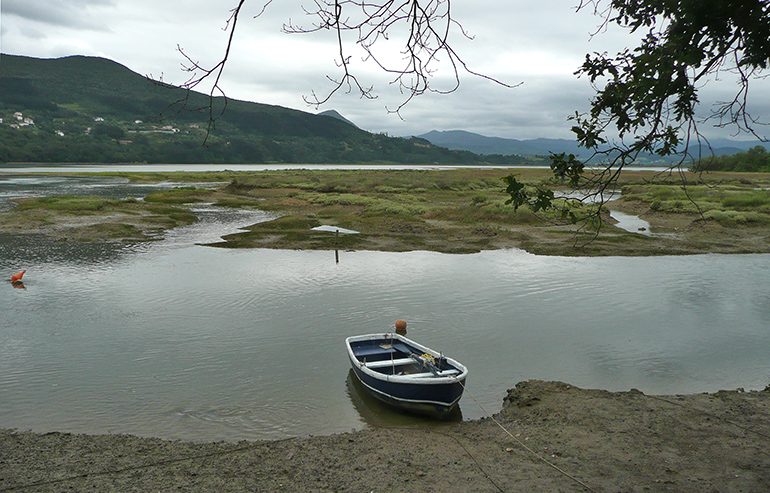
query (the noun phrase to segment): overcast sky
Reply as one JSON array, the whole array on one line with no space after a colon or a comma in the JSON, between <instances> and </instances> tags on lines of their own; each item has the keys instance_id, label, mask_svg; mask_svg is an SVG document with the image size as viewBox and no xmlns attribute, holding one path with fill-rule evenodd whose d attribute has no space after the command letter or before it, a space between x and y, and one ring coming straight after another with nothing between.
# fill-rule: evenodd
<instances>
[{"instance_id":1,"label":"overcast sky","mask_svg":"<svg viewBox=\"0 0 770 493\"><path fill-rule=\"evenodd\" d=\"M365 85L373 85L377 100L360 99L360 95L339 93L317 111L302 100L311 93L326 94L332 87L326 77L340 74L334 59L338 56L333 33L290 35L281 33L282 25L290 20L308 27L313 20L304 14L302 6L313 6L313 0L274 0L260 17L253 18L262 8L264 1L246 0L247 9L239 21L233 50L221 85L228 97L314 112L334 109L365 130L399 136L417 135L432 130L467 130L485 135L519 139L546 138L573 138L567 116L587 110L592 91L588 81L573 75L589 52L615 52L636 42L626 31L611 30L590 38L602 21L590 11L575 12L576 0L456 0L452 3L453 15L474 39L468 41L455 29L455 49L472 70L519 87L506 88L484 79L461 73L461 87L451 94L422 96L409 103L398 116L387 112L404 101L388 77L354 55L352 68ZM213 66L221 59L227 42L226 21L238 0L0 0L0 50L4 53L49 58L77 55L101 56L123 64L135 72L173 83L183 83L189 75L180 70L185 60L177 50L177 45L203 66ZM728 96L732 83L710 83L702 92L705 105ZM756 113L768 115L768 91L756 86ZM437 88L449 87L449 67L443 67L434 77Z\"/></svg>"}]
</instances>

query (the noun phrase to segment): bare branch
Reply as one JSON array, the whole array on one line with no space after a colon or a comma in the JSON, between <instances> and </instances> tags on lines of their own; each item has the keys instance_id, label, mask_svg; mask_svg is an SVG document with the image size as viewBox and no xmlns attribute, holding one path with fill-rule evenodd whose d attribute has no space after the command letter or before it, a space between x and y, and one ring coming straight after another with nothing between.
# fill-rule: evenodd
<instances>
[{"instance_id":1,"label":"bare branch","mask_svg":"<svg viewBox=\"0 0 770 493\"><path fill-rule=\"evenodd\" d=\"M344 88L349 92L355 88L363 98L374 99L373 87L362 85L352 71L351 58L343 37L344 33L351 32L357 40L353 44L363 51L362 63L368 61L375 64L380 70L394 76L390 84L396 86L405 97L395 110L389 108L389 112L399 114L401 109L414 98L429 92L443 94L454 92L459 86L461 72L480 77L505 87L517 86L504 83L495 78L473 71L451 46L449 40L453 27L458 29L461 36L472 39L459 23L451 17L451 0L389 0L373 3L357 0L316 0L313 12L306 10L306 14L317 19L309 28L290 23L284 26L284 32L291 34L303 34L327 30L335 31L339 58L336 62L343 72L339 78L327 77L335 86L320 98L315 92L304 98L308 104L317 107L328 101L335 93ZM400 52L402 63L398 65L385 61L385 57L375 50L383 43L389 42L393 35L405 31L406 35ZM449 66L454 80L449 88L437 89L431 85L431 79L442 62Z\"/></svg>"}]
</instances>

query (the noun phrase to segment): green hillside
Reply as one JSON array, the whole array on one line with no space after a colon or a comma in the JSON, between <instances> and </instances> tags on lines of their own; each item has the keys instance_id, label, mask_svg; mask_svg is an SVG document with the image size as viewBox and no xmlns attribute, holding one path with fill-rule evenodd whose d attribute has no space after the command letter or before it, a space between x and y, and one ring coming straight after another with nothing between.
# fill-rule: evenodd
<instances>
[{"instance_id":1,"label":"green hillside","mask_svg":"<svg viewBox=\"0 0 770 493\"><path fill-rule=\"evenodd\" d=\"M435 146L423 139L392 138L363 131L341 119L262 104L227 99L227 107L203 146L209 119L208 96L154 82L115 62L101 58L78 56L55 59L40 59L0 54L0 162L107 162L188 163L344 163L369 162L475 164L483 159L468 151L452 151ZM224 98L216 98L215 115L224 106ZM503 160L508 163L522 162L522 158L512 156Z\"/></svg>"}]
</instances>

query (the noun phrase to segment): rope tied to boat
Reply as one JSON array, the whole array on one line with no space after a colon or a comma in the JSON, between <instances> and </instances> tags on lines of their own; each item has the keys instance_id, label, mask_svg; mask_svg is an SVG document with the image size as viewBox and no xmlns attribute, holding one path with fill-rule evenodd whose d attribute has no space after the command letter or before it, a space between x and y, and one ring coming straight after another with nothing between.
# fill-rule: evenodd
<instances>
[{"instance_id":1,"label":"rope tied to boat","mask_svg":"<svg viewBox=\"0 0 770 493\"><path fill-rule=\"evenodd\" d=\"M435 358L431 355L427 353L423 353L425 354L420 355L424 363L428 363L435 366L436 365Z\"/></svg>"},{"instance_id":2,"label":"rope tied to boat","mask_svg":"<svg viewBox=\"0 0 770 493\"><path fill-rule=\"evenodd\" d=\"M552 462L543 457L537 452L528 446L521 440L515 436L507 429L491 414L485 409L467 389L463 382L455 376L452 376L463 388L465 392L479 407L484 413L489 418L504 432L511 438L517 442L520 446L533 455L533 456L563 475L575 482L590 492L595 492L595 490L579 479L564 470Z\"/></svg>"}]
</instances>

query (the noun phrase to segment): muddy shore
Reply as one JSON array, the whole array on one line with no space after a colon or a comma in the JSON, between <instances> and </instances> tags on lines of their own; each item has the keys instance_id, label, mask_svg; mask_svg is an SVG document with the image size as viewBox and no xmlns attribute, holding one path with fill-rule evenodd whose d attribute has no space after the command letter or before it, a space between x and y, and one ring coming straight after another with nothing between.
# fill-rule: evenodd
<instances>
[{"instance_id":1,"label":"muddy shore","mask_svg":"<svg viewBox=\"0 0 770 493\"><path fill-rule=\"evenodd\" d=\"M382 492L497 491L598 491L755 492L770 491L770 390L746 392L739 390L696 395L648 396L638 391L616 392L579 389L562 382L522 381L505 396L503 410L494 417L451 424L441 429L410 428L372 429L329 436L295 438L278 441L202 443L169 441L125 435L75 435L63 433L40 434L8 430L0 431L0 491L318 491Z\"/></svg>"}]
</instances>

